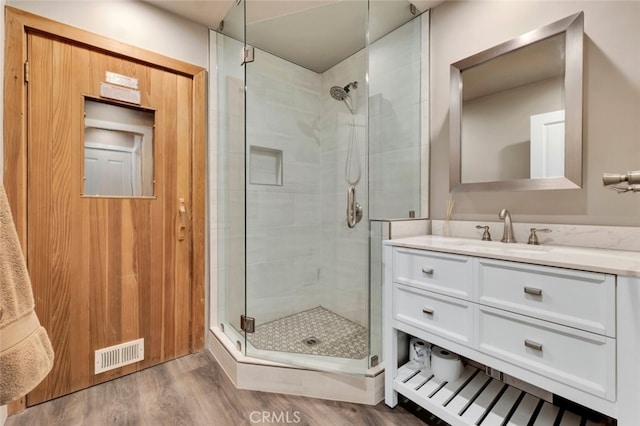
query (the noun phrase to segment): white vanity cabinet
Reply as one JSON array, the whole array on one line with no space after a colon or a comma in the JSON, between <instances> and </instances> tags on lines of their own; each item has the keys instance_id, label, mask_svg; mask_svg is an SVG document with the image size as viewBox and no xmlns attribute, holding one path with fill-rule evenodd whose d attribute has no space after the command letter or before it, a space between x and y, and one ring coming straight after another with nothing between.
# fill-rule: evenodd
<instances>
[{"instance_id":1,"label":"white vanity cabinet","mask_svg":"<svg viewBox=\"0 0 640 426\"><path fill-rule=\"evenodd\" d=\"M532 415L537 416L539 424L553 424L557 416L563 424L581 424L581 417L512 386L519 380L618 420L618 425L639 425L640 418L640 279L619 273L640 272L640 253L622 252L633 265L623 268L614 265L593 263L587 255L585 262L569 261L570 256L559 248L528 257L525 249L515 256L493 249L491 258L482 253L480 244L468 246L458 240L448 248L445 237L427 236L386 242L384 250L384 300L383 323L385 375L385 402L390 406L396 406L399 392L452 425L481 424L501 424L507 417L514 424L527 424ZM490 377L470 363L460 378L452 383L440 382L429 373L413 369L407 363L407 341L412 335L517 379L508 383ZM601 262L617 257L608 251Z\"/></svg>"}]
</instances>

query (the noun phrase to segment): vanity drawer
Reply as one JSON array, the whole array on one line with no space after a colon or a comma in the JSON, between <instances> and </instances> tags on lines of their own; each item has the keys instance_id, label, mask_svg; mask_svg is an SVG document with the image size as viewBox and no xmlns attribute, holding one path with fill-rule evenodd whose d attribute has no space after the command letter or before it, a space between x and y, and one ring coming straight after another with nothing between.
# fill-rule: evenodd
<instances>
[{"instance_id":1,"label":"vanity drawer","mask_svg":"<svg viewBox=\"0 0 640 426\"><path fill-rule=\"evenodd\" d=\"M472 261L470 257L452 254L402 248L395 248L393 254L393 280L398 283L412 285L416 287L459 298L470 300L472 288Z\"/></svg>"},{"instance_id":2,"label":"vanity drawer","mask_svg":"<svg viewBox=\"0 0 640 426\"><path fill-rule=\"evenodd\" d=\"M394 284L393 291L393 316L396 320L459 343L467 345L471 344L473 313L472 304L466 301L418 289L414 287L401 284Z\"/></svg>"},{"instance_id":3,"label":"vanity drawer","mask_svg":"<svg viewBox=\"0 0 640 426\"><path fill-rule=\"evenodd\" d=\"M480 305L477 305L476 329L477 349L483 352L535 373L609 400L615 402L615 373L616 369L615 346L615 339L600 335ZM519 377L526 381L528 377Z\"/></svg>"},{"instance_id":4,"label":"vanity drawer","mask_svg":"<svg viewBox=\"0 0 640 426\"><path fill-rule=\"evenodd\" d=\"M615 276L606 274L578 271L568 269L486 259L478 259L477 290L475 298L479 303L542 319L615 338Z\"/></svg>"}]
</instances>

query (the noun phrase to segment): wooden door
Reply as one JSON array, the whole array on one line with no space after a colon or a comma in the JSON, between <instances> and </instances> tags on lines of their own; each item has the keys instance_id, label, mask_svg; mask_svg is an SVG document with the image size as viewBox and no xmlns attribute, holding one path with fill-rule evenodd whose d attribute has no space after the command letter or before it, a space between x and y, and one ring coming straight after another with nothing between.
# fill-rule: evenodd
<instances>
[{"instance_id":1,"label":"wooden door","mask_svg":"<svg viewBox=\"0 0 640 426\"><path fill-rule=\"evenodd\" d=\"M202 221L191 216L194 207L202 215L202 184L193 182L194 175L203 178L202 169L193 165L201 164L195 135L203 136L201 114L193 110L204 87L192 76L53 35L31 30L24 25L28 71L25 75L26 147L24 178L26 182L26 212L20 212L20 191L13 191L17 219L25 218L26 232L24 244L39 318L51 338L55 353L54 369L26 399L29 406L181 356L202 348L203 315L202 260L193 256L202 256L201 230L193 228ZM84 103L89 99L101 100L100 86L108 71L137 79L141 96L140 107L155 114L155 126L153 140L153 195L144 197L114 196L105 197L84 195ZM144 338L144 360L95 375L95 350Z\"/></svg>"}]
</instances>

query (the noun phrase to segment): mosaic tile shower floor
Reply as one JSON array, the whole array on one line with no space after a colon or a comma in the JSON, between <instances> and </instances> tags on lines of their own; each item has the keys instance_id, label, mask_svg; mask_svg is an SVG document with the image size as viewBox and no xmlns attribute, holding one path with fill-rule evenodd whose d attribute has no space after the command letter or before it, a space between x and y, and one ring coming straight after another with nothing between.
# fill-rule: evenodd
<instances>
[{"instance_id":1,"label":"mosaic tile shower floor","mask_svg":"<svg viewBox=\"0 0 640 426\"><path fill-rule=\"evenodd\" d=\"M266 323L256 326L255 333L249 335L248 339L256 349L266 350L355 359L364 359L368 354L368 336L367 329L325 308L319 306L314 308ZM314 344L304 343L309 338L316 339Z\"/></svg>"}]
</instances>

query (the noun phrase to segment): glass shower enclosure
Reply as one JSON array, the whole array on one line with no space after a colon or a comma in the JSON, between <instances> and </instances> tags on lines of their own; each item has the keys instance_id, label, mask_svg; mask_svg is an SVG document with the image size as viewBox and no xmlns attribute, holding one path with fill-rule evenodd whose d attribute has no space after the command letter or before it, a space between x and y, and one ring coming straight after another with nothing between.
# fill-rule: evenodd
<instances>
[{"instance_id":1,"label":"glass shower enclosure","mask_svg":"<svg viewBox=\"0 0 640 426\"><path fill-rule=\"evenodd\" d=\"M419 12L405 0L314 2L312 7L302 2L262 2L245 0L232 7L215 39L217 74L217 242L217 317L213 321L248 356L318 369L360 374L381 362L381 294L379 242L370 242L375 221L421 216L421 116L422 30Z\"/></svg>"}]
</instances>

